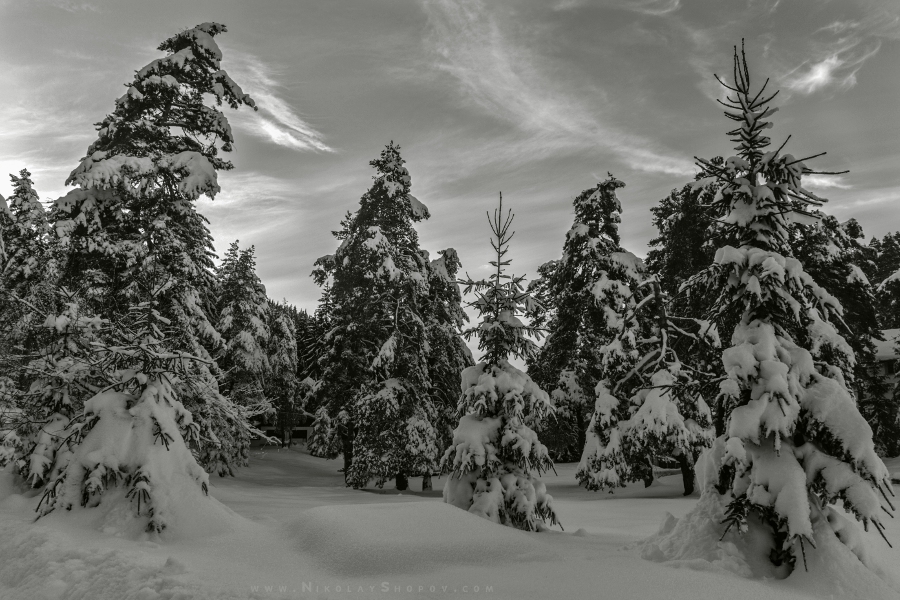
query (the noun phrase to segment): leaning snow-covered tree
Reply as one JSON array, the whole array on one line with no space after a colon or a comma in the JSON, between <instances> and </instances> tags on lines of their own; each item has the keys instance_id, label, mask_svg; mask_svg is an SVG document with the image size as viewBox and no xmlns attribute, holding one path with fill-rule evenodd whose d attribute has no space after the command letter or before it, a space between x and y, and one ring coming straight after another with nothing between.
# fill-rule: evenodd
<instances>
[{"instance_id":1,"label":"leaning snow-covered tree","mask_svg":"<svg viewBox=\"0 0 900 600\"><path fill-rule=\"evenodd\" d=\"M333 439L338 436L345 461L345 477L349 486L362 487L373 481L379 486L396 477L398 488L405 489L407 476L429 474L437 468L437 451L433 425L434 407L429 397L428 357L424 315L428 305L428 257L420 249L414 223L430 217L427 208L410 193L411 179L397 146L391 142L371 164L375 168L374 183L362 197L356 214L346 216L336 237L342 241L335 255L319 259L314 275L319 285L331 281L329 297L331 330L325 336L323 354L319 361L321 376L316 392L320 406L310 448L332 452L338 448Z\"/></svg>"},{"instance_id":2,"label":"leaning snow-covered tree","mask_svg":"<svg viewBox=\"0 0 900 600\"><path fill-rule=\"evenodd\" d=\"M81 290L87 312L113 320L124 317L130 307L149 300L141 290L161 288L155 309L173 325L170 348L203 359L190 363L191 379L204 385L193 386L183 399L200 425L201 459L207 468L227 472L244 461L249 434L245 413L217 392L217 368L210 355L223 342L210 320L215 286L212 241L205 218L195 208L201 194L212 198L220 191L216 171L231 169L233 165L219 156L220 151L230 152L234 140L230 125L219 107L224 103L235 109L243 104L255 108L255 104L221 67L222 53L214 38L227 30L218 23L204 23L174 35L158 46L166 54L137 71L125 94L116 101L113 112L97 125L98 137L66 182L78 187L53 203L51 218L62 244L61 286Z\"/></svg>"},{"instance_id":3,"label":"leaning snow-covered tree","mask_svg":"<svg viewBox=\"0 0 900 600\"><path fill-rule=\"evenodd\" d=\"M524 276L505 275L505 267L511 263L506 257L513 234L509 229L514 215L502 212L502 194L500 206L489 219L493 235L492 244L497 257L490 263L495 270L487 280L464 280L466 294L474 292L476 299L469 304L479 313L482 321L465 332L466 337L477 336L482 355L481 362L464 370L461 375L462 394L458 402L459 425L454 431L452 442L442 458L442 470L449 473L443 492L445 502L494 522L530 531L541 530L558 523L552 497L537 476L554 466L551 458L535 432L554 410L550 398L529 376L508 362L510 356L525 360L536 352L536 345L531 338L542 334L535 326L524 323L516 316L535 309L533 298L524 290Z\"/></svg>"},{"instance_id":4,"label":"leaning snow-covered tree","mask_svg":"<svg viewBox=\"0 0 900 600\"><path fill-rule=\"evenodd\" d=\"M596 387L596 401L577 475L580 482L591 490L606 489L610 491L629 482L643 479L648 484L653 480L653 462L663 458L672 458L681 465L686 496L694 491L693 464L700 452L711 445L714 438L711 413L705 398L715 395L715 376L710 369L719 340L714 324L693 318L673 316L667 309L668 301L656 276L643 279L640 261L636 257L628 279L640 281L624 300L623 317L617 321L618 334L614 340L599 349L605 377Z\"/></svg>"},{"instance_id":5,"label":"leaning snow-covered tree","mask_svg":"<svg viewBox=\"0 0 900 600\"><path fill-rule=\"evenodd\" d=\"M752 89L745 56L735 48L733 80L727 88L726 116L738 125L729 133L739 152L719 166L699 160L714 175L720 188L715 198L731 243L717 249L713 266L690 282L715 295L712 319L737 322L732 338L721 353L726 375L719 388L728 412L725 434L718 438L697 466L703 489L698 510L712 510L729 527L742 532L759 527L770 537L770 561L789 571L810 547L836 536L860 556L856 527L844 513L883 534L883 517L891 511L889 473L875 451L871 429L860 413L846 382L854 365L853 351L835 329L843 314L840 303L811 278L792 255L788 237L790 221L810 219L799 205L821 205L824 201L803 188L802 177L813 172L802 160L782 152L784 145L768 150L772 94ZM840 501L846 514L831 506Z\"/></svg>"}]
</instances>

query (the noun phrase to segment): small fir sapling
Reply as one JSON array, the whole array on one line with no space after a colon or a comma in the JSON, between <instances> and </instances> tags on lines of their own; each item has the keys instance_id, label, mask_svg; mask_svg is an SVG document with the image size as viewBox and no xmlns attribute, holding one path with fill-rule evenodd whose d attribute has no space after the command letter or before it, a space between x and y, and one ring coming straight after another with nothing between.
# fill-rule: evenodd
<instances>
[{"instance_id":1,"label":"small fir sapling","mask_svg":"<svg viewBox=\"0 0 900 600\"><path fill-rule=\"evenodd\" d=\"M509 230L513 217L512 213L502 214L502 194L500 206L489 219L493 236L491 243L497 257L490 263L496 270L487 280L464 280L465 293L474 292L476 299L469 304L480 314L481 322L465 332L466 337L478 336L482 362L463 371L461 377L462 394L458 403L459 424L453 433L453 439L442 460L442 470L449 473L443 492L443 501L494 522L530 531L542 530L559 523L551 498L542 482L535 476L553 466L546 447L539 440L534 430L554 411L549 396L534 383L529 376L507 362L510 355L523 359L535 353L536 344L528 337L541 335L537 328L523 323L517 316L527 310L534 310L534 300L524 289L524 277L505 275L505 267L511 263L506 257L513 234Z\"/></svg>"},{"instance_id":2,"label":"small fir sapling","mask_svg":"<svg viewBox=\"0 0 900 600\"><path fill-rule=\"evenodd\" d=\"M771 536L770 561L790 571L821 535L836 535L862 559L862 550L856 543L855 526L832 507L837 501L854 518L884 536L883 516L892 512L890 475L875 450L871 429L861 415L847 385L854 363L853 351L834 326L843 316L841 304L811 278L792 254L788 238L790 222L812 222L812 216L798 206L823 204L824 200L802 188L802 177L813 172L799 159L781 152L786 142L773 151L767 149L771 141L764 133L772 124L766 119L777 110L769 106L775 94L765 95L765 85L753 92L745 56L735 48L733 83L720 82L729 91L725 114L738 125L729 133L739 152L720 166L697 159L714 177L718 187L715 201L730 243L716 250L714 266L692 283L715 293L711 319L737 323L729 345L721 353L727 377L720 383L720 394L728 410L725 432L701 460L705 474L701 503L708 505L712 495L721 503L725 527L742 531L763 526Z\"/></svg>"}]
</instances>

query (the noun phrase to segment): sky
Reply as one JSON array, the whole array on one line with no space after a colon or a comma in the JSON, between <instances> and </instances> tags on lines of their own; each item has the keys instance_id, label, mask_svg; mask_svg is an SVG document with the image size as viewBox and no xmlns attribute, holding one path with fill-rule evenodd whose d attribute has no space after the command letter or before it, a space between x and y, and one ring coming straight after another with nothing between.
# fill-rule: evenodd
<instances>
[{"instance_id":1,"label":"sky","mask_svg":"<svg viewBox=\"0 0 900 600\"><path fill-rule=\"evenodd\" d=\"M42 199L48 202L66 193L65 180L96 136L93 124L101 120L137 70L162 54L155 47L174 33L206 21L225 23L230 31L216 38L224 54L222 66L258 103L260 111L225 109L235 133L234 170L219 175L222 190L214 200L200 199L198 208L208 219L220 254L234 239L256 248L258 271L271 296L313 310L320 292L309 275L317 258L337 248L331 233L371 184L371 161L390 140L401 145L416 197L429 207L432 219L418 225L421 245L432 253L453 246L472 277L484 276L491 256L485 212L496 206L499 191L515 213L512 272L532 277L541 263L558 257L572 220L572 199L611 173L627 184L621 191L623 246L642 257L655 233L649 208L694 177L694 157L731 156L730 125L716 101L723 93L713 74L730 75L732 47L744 38L753 81L780 88L771 136L776 144L791 135L787 150L798 157L828 151L810 164L820 170L851 170L844 176L809 178L806 186L830 200L825 209L841 219L857 218L869 238L900 229L900 7L898 0L233 0L152 1L0 0L0 195L12 189L5 174L29 168Z\"/></svg>"}]
</instances>

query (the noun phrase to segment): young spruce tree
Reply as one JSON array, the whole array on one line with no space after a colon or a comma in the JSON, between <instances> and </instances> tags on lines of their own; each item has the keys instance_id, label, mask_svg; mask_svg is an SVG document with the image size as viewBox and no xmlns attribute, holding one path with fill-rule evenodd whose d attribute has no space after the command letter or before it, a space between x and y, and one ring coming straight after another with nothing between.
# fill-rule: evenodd
<instances>
[{"instance_id":1,"label":"young spruce tree","mask_svg":"<svg viewBox=\"0 0 900 600\"><path fill-rule=\"evenodd\" d=\"M535 431L554 410L550 398L529 376L508 362L510 355L524 360L535 353L536 345L528 336L541 335L536 326L524 324L517 315L535 310L534 300L524 289L524 277L505 275L505 267L511 263L506 257L513 234L509 230L513 217L512 213L502 214L502 194L499 206L489 220L494 238L491 242L497 257L490 263L496 270L486 281L467 278L465 293L475 292L476 299L469 304L480 314L481 322L465 332L466 337L478 336L481 362L464 370L461 375L462 394L458 406L459 424L453 433L452 443L443 456L443 470L450 473L442 493L445 502L497 523L530 531L541 530L559 523L551 498L544 485L536 476L554 466L546 448L539 440Z\"/></svg>"},{"instance_id":2,"label":"young spruce tree","mask_svg":"<svg viewBox=\"0 0 900 600\"><path fill-rule=\"evenodd\" d=\"M782 149L769 150L770 139L764 134L776 109L769 106L773 96L752 88L744 52L734 51L733 84L727 84L726 116L737 124L729 134L739 150L721 166L697 159L719 182L715 200L731 243L717 249L713 268L704 273L697 284L715 294L712 318L717 321L730 319L737 323L728 347L721 353L726 376L719 389L728 410L725 432L703 458L698 468L703 489L698 510L710 510L729 527L743 532L750 528L763 528L770 536L770 561L789 571L809 548L834 535L859 554L855 526L831 506L838 501L850 515L883 534L883 516L890 508L890 475L875 450L871 429L860 414L847 383L854 365L853 351L832 325L843 317L841 304L816 283L791 254L789 231L791 221L810 219L797 205L819 205L824 201L802 188L802 176L815 172Z\"/></svg>"}]
</instances>

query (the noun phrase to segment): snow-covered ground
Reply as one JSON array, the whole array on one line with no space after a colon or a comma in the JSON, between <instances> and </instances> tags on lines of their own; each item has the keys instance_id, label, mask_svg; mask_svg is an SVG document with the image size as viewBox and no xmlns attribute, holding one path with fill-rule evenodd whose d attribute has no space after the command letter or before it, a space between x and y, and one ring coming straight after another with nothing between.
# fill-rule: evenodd
<instances>
[{"instance_id":1,"label":"snow-covered ground","mask_svg":"<svg viewBox=\"0 0 900 600\"><path fill-rule=\"evenodd\" d=\"M574 465L557 465L557 474L545 478L566 532L529 534L496 525L440 502L443 480L435 479L435 492L355 491L344 487L339 462L316 459L301 450L256 449L249 466L232 479L214 479L210 503L186 508L178 528L153 539L132 533L121 513L100 508L50 515L32 525L37 499L17 494L7 473L0 475L0 598L4 600L77 599L94 600L346 598L476 598L493 599L664 598L668 600L715 598L743 599L778 598L900 598L900 550L891 550L873 532L868 543L881 577L846 559L825 569L816 564L815 550L807 550L811 570L781 581L743 578L729 568L729 544L717 550L721 560L694 559L660 564L642 558L640 541L656 533L670 513L680 519L698 502L696 497L682 498L679 476L662 477L652 487L632 486L613 495L588 492L575 485ZM900 522L888 524L888 538L900 545ZM900 476L900 459L888 464ZM421 480L411 481L415 491Z\"/></svg>"}]
</instances>

